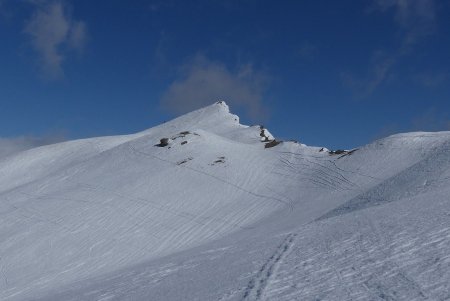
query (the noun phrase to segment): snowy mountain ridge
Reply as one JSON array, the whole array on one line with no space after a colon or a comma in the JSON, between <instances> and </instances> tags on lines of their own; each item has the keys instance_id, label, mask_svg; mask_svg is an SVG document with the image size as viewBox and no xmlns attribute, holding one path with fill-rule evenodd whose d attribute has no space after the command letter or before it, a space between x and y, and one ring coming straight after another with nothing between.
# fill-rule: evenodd
<instances>
[{"instance_id":1,"label":"snowy mountain ridge","mask_svg":"<svg viewBox=\"0 0 450 301\"><path fill-rule=\"evenodd\" d=\"M259 126L240 125L238 116L231 114L225 102L219 102L137 134L76 140L32 149L0 160L0 300L425 300L449 300L450 282L450 160L450 132L396 134L349 152L334 152L293 142L276 143L269 131ZM167 145L161 143L162 138L168 138Z\"/></svg>"}]
</instances>

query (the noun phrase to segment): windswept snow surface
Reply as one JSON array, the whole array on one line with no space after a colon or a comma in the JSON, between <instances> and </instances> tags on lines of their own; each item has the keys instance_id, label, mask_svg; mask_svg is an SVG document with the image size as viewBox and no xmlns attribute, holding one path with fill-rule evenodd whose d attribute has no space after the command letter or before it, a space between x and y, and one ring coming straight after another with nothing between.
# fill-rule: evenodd
<instances>
[{"instance_id":1,"label":"windswept snow surface","mask_svg":"<svg viewBox=\"0 0 450 301\"><path fill-rule=\"evenodd\" d=\"M334 300L450 300L450 132L401 134L382 139L351 152L331 155L327 150L287 141L265 149L266 137L273 139L269 131L258 126L243 126L223 101L145 131L131 135L78 140L32 149L0 160L0 300ZM165 147L158 146L161 138L171 138Z\"/></svg>"}]
</instances>

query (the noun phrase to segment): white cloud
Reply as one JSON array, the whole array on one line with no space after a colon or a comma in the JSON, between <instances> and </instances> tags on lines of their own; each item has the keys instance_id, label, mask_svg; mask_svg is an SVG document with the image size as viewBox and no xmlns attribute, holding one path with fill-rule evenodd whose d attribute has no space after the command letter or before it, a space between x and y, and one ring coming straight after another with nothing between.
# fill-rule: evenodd
<instances>
[{"instance_id":1,"label":"white cloud","mask_svg":"<svg viewBox=\"0 0 450 301\"><path fill-rule=\"evenodd\" d=\"M317 46L313 44L308 41L304 41L301 45L298 51L298 53L301 58L305 60L309 60L313 59L317 52Z\"/></svg>"},{"instance_id":2,"label":"white cloud","mask_svg":"<svg viewBox=\"0 0 450 301\"><path fill-rule=\"evenodd\" d=\"M398 58L398 54L394 53L387 53L380 51L375 51L372 55L369 65L368 70L368 74L366 78L355 77L354 75L346 73L342 73L341 76L343 83L353 90L355 97L360 98L364 98L368 96L374 92L378 86L386 80L390 74L393 67L395 65Z\"/></svg>"},{"instance_id":3,"label":"white cloud","mask_svg":"<svg viewBox=\"0 0 450 301\"><path fill-rule=\"evenodd\" d=\"M81 21L76 21L78 22L73 22L73 24L71 28L70 29L68 36L68 42L70 46L71 47L79 51L82 51L85 45L87 28L85 23Z\"/></svg>"},{"instance_id":4,"label":"white cloud","mask_svg":"<svg viewBox=\"0 0 450 301\"><path fill-rule=\"evenodd\" d=\"M25 150L44 145L60 142L65 140L64 135L60 134L52 135L41 137L23 136L12 138L0 138L0 160L3 158Z\"/></svg>"},{"instance_id":5,"label":"white cloud","mask_svg":"<svg viewBox=\"0 0 450 301\"><path fill-rule=\"evenodd\" d=\"M84 46L86 38L86 25L83 21L73 20L66 7L61 1L34 1L30 2L35 6L35 11L30 19L25 26L24 32L30 36L33 47L39 55L41 68L45 75L53 79L63 76L63 72L62 65L68 50L82 50Z\"/></svg>"},{"instance_id":6,"label":"white cloud","mask_svg":"<svg viewBox=\"0 0 450 301\"><path fill-rule=\"evenodd\" d=\"M375 7L384 12L390 9L395 9L395 20L403 32L403 47L408 47L413 45L419 41L419 40L433 32L435 28L436 17L436 13L434 0L375 0Z\"/></svg>"},{"instance_id":7,"label":"white cloud","mask_svg":"<svg viewBox=\"0 0 450 301\"><path fill-rule=\"evenodd\" d=\"M250 117L254 119L263 119L266 113L263 108L262 103L265 90L268 83L268 76L261 72L255 71L252 65L248 64L239 66L236 71L229 70L224 64L209 60L202 56L198 56L188 64L182 67L179 72L179 78L172 83L163 95L161 99L161 103L163 107L179 114L187 112L212 103L218 100L224 100L233 106L244 107L248 112Z\"/></svg>"},{"instance_id":8,"label":"white cloud","mask_svg":"<svg viewBox=\"0 0 450 301\"><path fill-rule=\"evenodd\" d=\"M428 88L435 88L444 84L445 84L448 78L448 74L444 73L440 72L442 73L424 73L416 74L413 78L416 82Z\"/></svg>"},{"instance_id":9,"label":"white cloud","mask_svg":"<svg viewBox=\"0 0 450 301\"><path fill-rule=\"evenodd\" d=\"M415 45L434 32L436 24L436 14L434 0L374 0L370 12L379 11L384 13L393 9L395 15L394 19L398 27L398 32L400 44L395 50L388 52L379 50L374 52L368 68L368 74L366 78L357 77L347 74L342 75L343 82L351 88L357 97L365 97L369 95L392 75L392 71L396 64L409 53L413 51Z\"/></svg>"},{"instance_id":10,"label":"white cloud","mask_svg":"<svg viewBox=\"0 0 450 301\"><path fill-rule=\"evenodd\" d=\"M411 126L412 130L417 131L446 131L450 130L450 121L449 114L445 112L437 110L435 107L430 107L429 109L423 112L420 116L416 116L412 121L412 125Z\"/></svg>"},{"instance_id":11,"label":"white cloud","mask_svg":"<svg viewBox=\"0 0 450 301\"><path fill-rule=\"evenodd\" d=\"M435 15L435 5L434 0L374 0L375 8L385 11L392 8L396 8L396 21L405 27L410 27L415 19L422 19L428 21L434 21Z\"/></svg>"},{"instance_id":12,"label":"white cloud","mask_svg":"<svg viewBox=\"0 0 450 301\"><path fill-rule=\"evenodd\" d=\"M10 7L9 8L7 4L7 0L0 0L0 22L5 22L7 23L11 21L12 15Z\"/></svg>"}]
</instances>

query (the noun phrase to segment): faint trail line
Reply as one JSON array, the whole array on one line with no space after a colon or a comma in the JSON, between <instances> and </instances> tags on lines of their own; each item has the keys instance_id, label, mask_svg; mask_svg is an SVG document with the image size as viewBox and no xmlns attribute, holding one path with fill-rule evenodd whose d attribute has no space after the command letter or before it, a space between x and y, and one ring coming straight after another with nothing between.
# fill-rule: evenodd
<instances>
[{"instance_id":1,"label":"faint trail line","mask_svg":"<svg viewBox=\"0 0 450 301\"><path fill-rule=\"evenodd\" d=\"M4 282L5 286L8 286L8 280L5 270L3 263L3 260L1 256L0 258L0 270L2 275L4 279Z\"/></svg>"},{"instance_id":2,"label":"faint trail line","mask_svg":"<svg viewBox=\"0 0 450 301\"><path fill-rule=\"evenodd\" d=\"M275 251L259 270L256 275L252 277L244 291L244 294L241 301L254 300L263 300L264 298L265 289L276 272L279 266L295 242L295 238L297 234L292 233L288 234L281 244L277 247Z\"/></svg>"},{"instance_id":3,"label":"faint trail line","mask_svg":"<svg viewBox=\"0 0 450 301\"><path fill-rule=\"evenodd\" d=\"M398 275L406 280L409 286L424 300L429 299L427 295L421 285L407 274L403 268L393 259L392 260L392 255L385 251L386 250L381 249L381 251L385 257L387 263L390 263L393 268L393 270L397 271ZM368 223L373 232L379 241L381 245L390 245L390 244L387 238L383 233L376 222L369 218Z\"/></svg>"},{"instance_id":4,"label":"faint trail line","mask_svg":"<svg viewBox=\"0 0 450 301\"><path fill-rule=\"evenodd\" d=\"M335 166L334 162L326 160L325 163L312 161L305 157L291 152L278 152L281 154L279 159L282 166L278 168L282 172L288 172L292 174L292 177L295 177L300 180L311 182L311 184L316 185L320 187L339 190L352 190L359 189L359 185L349 180L340 169Z\"/></svg>"},{"instance_id":5,"label":"faint trail line","mask_svg":"<svg viewBox=\"0 0 450 301\"><path fill-rule=\"evenodd\" d=\"M347 296L347 300L353 301L352 295L352 291L350 287L343 278L341 272L336 266L335 262L337 262L339 258L336 258L336 253L333 252L330 246L331 245L331 241L330 240L326 240L325 245L325 251L327 255L328 258L334 258L332 263L330 266L338 280L338 281L345 292Z\"/></svg>"},{"instance_id":6,"label":"faint trail line","mask_svg":"<svg viewBox=\"0 0 450 301\"><path fill-rule=\"evenodd\" d=\"M190 222L197 224L201 226L206 226L207 221L213 221L221 223L225 223L235 228L239 228L244 230L252 228L243 226L236 223L228 222L230 221L221 218L205 216L200 218L195 215L185 211L175 209L165 205L159 204L150 200L138 197L128 194L123 194L107 188L98 185L93 185L85 183L77 183L94 190L101 191L108 193L141 205L144 207L146 207L179 217L185 219ZM114 206L108 205L107 206L115 210L121 210ZM128 217L133 218L133 215L125 213ZM151 235L159 239L162 237ZM142 223L145 219L143 217Z\"/></svg>"},{"instance_id":7,"label":"faint trail line","mask_svg":"<svg viewBox=\"0 0 450 301\"><path fill-rule=\"evenodd\" d=\"M350 170L346 170L340 167L336 164L335 160L331 160L326 158L315 156L309 156L309 158L320 159L324 162L327 162L331 164L340 171L343 172L352 174L356 174L365 177L370 178L376 180L381 180L380 178L374 177L370 175L365 174L358 171ZM298 159L299 156L302 160L308 161L304 155L300 153L282 151L277 153L286 154L290 154L294 156ZM316 163L317 164L321 165L322 164Z\"/></svg>"},{"instance_id":8,"label":"faint trail line","mask_svg":"<svg viewBox=\"0 0 450 301\"><path fill-rule=\"evenodd\" d=\"M197 173L205 175L228 185L232 186L237 189L245 192L256 197L262 198L275 201L283 204L287 206L291 212L293 210L293 205L291 201L286 201L275 197L259 194L248 190L236 184L230 182L214 175L188 166L184 164L183 165L179 165L175 162L165 159L159 157L142 151L138 150L129 144L130 149L135 153L154 158L161 161L174 165L179 166L177 167L188 169Z\"/></svg>"}]
</instances>

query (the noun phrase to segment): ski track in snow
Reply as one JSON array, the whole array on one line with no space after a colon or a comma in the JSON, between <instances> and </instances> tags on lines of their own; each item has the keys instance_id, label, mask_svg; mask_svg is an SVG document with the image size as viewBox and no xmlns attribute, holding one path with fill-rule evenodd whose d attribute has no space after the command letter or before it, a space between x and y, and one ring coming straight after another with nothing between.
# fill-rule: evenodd
<instances>
[{"instance_id":1,"label":"ski track in snow","mask_svg":"<svg viewBox=\"0 0 450 301\"><path fill-rule=\"evenodd\" d=\"M372 188L367 190L338 207L333 209L316 220L320 220L350 213L355 211L364 209L369 207L378 206L399 200L407 195L413 196L427 191L425 187L431 183L437 183L445 172L449 170L450 164L450 155L447 153L450 148L450 143L446 142L439 147L432 150L430 154L415 164L389 178L384 180L379 184ZM429 166L433 166L433 175L428 170ZM399 189L400 186L404 189Z\"/></svg>"},{"instance_id":2,"label":"ski track in snow","mask_svg":"<svg viewBox=\"0 0 450 301\"><path fill-rule=\"evenodd\" d=\"M3 261L1 257L0 258L0 269L3 279L4 286L7 287L8 285L8 279L4 269Z\"/></svg>"},{"instance_id":3,"label":"ski track in snow","mask_svg":"<svg viewBox=\"0 0 450 301\"><path fill-rule=\"evenodd\" d=\"M298 181L309 182L320 188L343 190L353 190L358 188L356 183L354 183L345 176L343 171L333 168L334 161L325 161L324 163L314 162L300 155L301 154L290 153L288 158L285 156L280 158L281 166L274 173L287 178L291 178L293 177ZM332 165L330 167L326 164Z\"/></svg>"},{"instance_id":4,"label":"ski track in snow","mask_svg":"<svg viewBox=\"0 0 450 301\"><path fill-rule=\"evenodd\" d=\"M286 256L277 276L265 290L267 299L284 301L299 300L351 300L355 301L376 300L450 300L450 285L447 280L450 276L450 229L448 215L440 213L442 207L428 208L420 217L405 210L403 200L390 207L379 207L372 211L365 210L354 217L346 215L311 223L298 231L297 240L303 243L293 245L291 252ZM388 216L387 212L396 212L394 216ZM417 209L418 202L412 208ZM447 200L445 208L450 204Z\"/></svg>"},{"instance_id":5,"label":"ski track in snow","mask_svg":"<svg viewBox=\"0 0 450 301\"><path fill-rule=\"evenodd\" d=\"M272 278L276 276L276 274L278 267L282 262L284 258L291 248L295 241L296 234L288 234L281 244L277 247L275 251L270 257L262 266L258 271L255 276L252 277L247 286L242 297L241 301L252 300L264 300L264 291L266 287L269 283Z\"/></svg>"}]
</instances>

